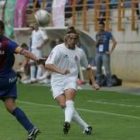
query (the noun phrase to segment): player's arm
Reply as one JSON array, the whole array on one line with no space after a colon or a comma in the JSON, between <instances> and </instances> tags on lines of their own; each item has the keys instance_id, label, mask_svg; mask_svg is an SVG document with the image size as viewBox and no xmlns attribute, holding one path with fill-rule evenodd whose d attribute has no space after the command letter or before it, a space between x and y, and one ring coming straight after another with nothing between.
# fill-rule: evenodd
<instances>
[{"instance_id":1,"label":"player's arm","mask_svg":"<svg viewBox=\"0 0 140 140\"><path fill-rule=\"evenodd\" d=\"M24 49L19 46L15 49L15 53L23 55L27 58L31 59L38 63L42 63L46 60L43 58L39 58L35 55L27 50Z\"/></svg>"},{"instance_id":2,"label":"player's arm","mask_svg":"<svg viewBox=\"0 0 140 140\"><path fill-rule=\"evenodd\" d=\"M92 68L89 66L87 69L89 76L89 80L91 81L92 87L96 89L97 90L101 89L100 88L98 84L96 83L93 72Z\"/></svg>"},{"instance_id":3,"label":"player's arm","mask_svg":"<svg viewBox=\"0 0 140 140\"><path fill-rule=\"evenodd\" d=\"M106 52L106 54L110 55L113 51L115 48L117 44L117 41L116 40L111 33L109 33L109 37L112 42L112 46L110 50L111 51Z\"/></svg>"},{"instance_id":4,"label":"player's arm","mask_svg":"<svg viewBox=\"0 0 140 140\"><path fill-rule=\"evenodd\" d=\"M38 59L34 54L24 49L19 46L15 49L15 53L23 55L27 58L31 59L35 61L39 60Z\"/></svg>"},{"instance_id":5,"label":"player's arm","mask_svg":"<svg viewBox=\"0 0 140 140\"><path fill-rule=\"evenodd\" d=\"M50 40L47 38L48 39L44 39L40 46L37 47L37 49L42 49L45 44Z\"/></svg>"},{"instance_id":6,"label":"player's arm","mask_svg":"<svg viewBox=\"0 0 140 140\"><path fill-rule=\"evenodd\" d=\"M96 82L94 76L93 71L90 65L88 65L88 62L85 54L83 50L81 50L81 62L80 60L81 65L85 67L88 72L89 78L90 82L91 80L92 86L92 87L96 89L97 90L100 88L98 84Z\"/></svg>"},{"instance_id":7,"label":"player's arm","mask_svg":"<svg viewBox=\"0 0 140 140\"><path fill-rule=\"evenodd\" d=\"M43 37L43 41L40 46L37 47L37 49L42 49L44 46L49 40L48 36L47 35L44 31L41 31L42 37Z\"/></svg>"},{"instance_id":8,"label":"player's arm","mask_svg":"<svg viewBox=\"0 0 140 140\"><path fill-rule=\"evenodd\" d=\"M115 38L113 36L111 39L113 44L112 45L111 51L112 53L115 48L117 44L117 42Z\"/></svg>"},{"instance_id":9,"label":"player's arm","mask_svg":"<svg viewBox=\"0 0 140 140\"><path fill-rule=\"evenodd\" d=\"M56 67L52 64L47 63L46 65L45 63L45 68L53 72L54 72L64 75L70 73L69 70L65 69L67 70L60 70L60 69Z\"/></svg>"}]
</instances>

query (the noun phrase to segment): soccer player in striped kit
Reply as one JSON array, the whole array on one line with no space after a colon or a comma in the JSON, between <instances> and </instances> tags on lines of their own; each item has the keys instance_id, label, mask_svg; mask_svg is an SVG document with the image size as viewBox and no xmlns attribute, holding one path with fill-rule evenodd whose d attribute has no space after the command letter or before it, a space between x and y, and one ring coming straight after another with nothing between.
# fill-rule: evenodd
<instances>
[{"instance_id":1,"label":"soccer player in striped kit","mask_svg":"<svg viewBox=\"0 0 140 140\"><path fill-rule=\"evenodd\" d=\"M39 134L39 129L34 126L30 121L25 114L20 108L16 106L16 102L15 101L17 97L17 88L16 84L17 78L15 71L12 68L14 64L15 60L14 54L20 54L35 61L35 62L40 63L42 62L43 58L39 58L34 55L21 47L15 42L8 38L4 35L4 22L0 20L0 99L3 101L8 112L10 112L17 120L27 131L28 133L27 140L35 140L37 135Z\"/></svg>"}]
</instances>

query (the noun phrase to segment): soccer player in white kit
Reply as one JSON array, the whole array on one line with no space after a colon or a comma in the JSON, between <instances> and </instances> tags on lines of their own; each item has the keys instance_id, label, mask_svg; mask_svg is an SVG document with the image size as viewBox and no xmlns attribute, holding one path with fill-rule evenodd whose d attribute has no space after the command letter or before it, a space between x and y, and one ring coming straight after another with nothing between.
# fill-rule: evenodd
<instances>
[{"instance_id":1,"label":"soccer player in white kit","mask_svg":"<svg viewBox=\"0 0 140 140\"><path fill-rule=\"evenodd\" d=\"M43 53L42 52L43 47L48 41L48 37L46 33L38 27L37 23L33 24L35 25L31 25L35 28L34 29L32 32L31 39L31 52L37 56L38 57L42 57ZM35 76L36 69L36 65L34 64L30 66L31 78L31 82L32 82L36 81L36 77L37 79L41 76L42 72L42 69L40 65L37 65L37 76Z\"/></svg>"},{"instance_id":2,"label":"soccer player in white kit","mask_svg":"<svg viewBox=\"0 0 140 140\"><path fill-rule=\"evenodd\" d=\"M70 27L67 29L67 33L65 39L65 43L57 45L52 51L49 56L45 64L45 66L48 70L52 71L51 84L53 95L53 96L59 104L64 111L65 117L65 121L63 126L63 130L64 134L67 134L70 128L70 125L72 120L78 123L83 129L85 134L90 135L92 132L92 126L88 125L79 115L76 110L74 106L74 100L76 92L77 86L77 81L79 70L80 65L84 66L87 70L89 74L89 77L92 82L92 87L96 89L97 91L100 87L96 84L92 70L88 63L86 56L83 50L77 47L76 45L78 37L77 31L76 31L74 27Z\"/></svg>"}]
</instances>

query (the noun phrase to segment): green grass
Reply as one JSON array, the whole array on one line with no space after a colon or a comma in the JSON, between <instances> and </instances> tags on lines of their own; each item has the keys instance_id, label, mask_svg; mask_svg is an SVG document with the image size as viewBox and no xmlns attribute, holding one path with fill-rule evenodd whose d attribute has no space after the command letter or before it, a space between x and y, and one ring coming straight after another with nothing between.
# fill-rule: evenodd
<instances>
[{"instance_id":1,"label":"green grass","mask_svg":"<svg viewBox=\"0 0 140 140\"><path fill-rule=\"evenodd\" d=\"M24 110L32 122L38 127L39 127L42 133L38 136L37 140L66 140L64 139L71 140L139 140L140 136L140 96L137 95L123 94L115 92L103 91L81 90L77 92L77 95L75 101L75 105L79 113L86 122L90 124L94 127L94 134L90 136L83 135L81 128L76 124L72 123L71 129L68 135L63 135L62 131L62 127L64 120L63 112L52 97L51 92L49 87L40 86L32 85L18 85L19 92L19 96L17 102L18 106ZM6 111L2 102L0 102L0 140L25 140L27 133L18 123L13 116L12 116Z\"/></svg>"}]
</instances>

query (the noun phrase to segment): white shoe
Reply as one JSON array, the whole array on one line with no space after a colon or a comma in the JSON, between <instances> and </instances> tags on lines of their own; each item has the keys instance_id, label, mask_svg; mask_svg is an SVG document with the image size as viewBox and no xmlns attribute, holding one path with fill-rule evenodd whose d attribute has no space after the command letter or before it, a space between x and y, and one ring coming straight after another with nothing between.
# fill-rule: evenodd
<instances>
[{"instance_id":1,"label":"white shoe","mask_svg":"<svg viewBox=\"0 0 140 140\"><path fill-rule=\"evenodd\" d=\"M30 79L28 80L20 81L24 84L28 84L31 83L31 80Z\"/></svg>"},{"instance_id":2,"label":"white shoe","mask_svg":"<svg viewBox=\"0 0 140 140\"><path fill-rule=\"evenodd\" d=\"M46 79L43 80L38 83L45 84L49 84L50 82L50 80Z\"/></svg>"},{"instance_id":3,"label":"white shoe","mask_svg":"<svg viewBox=\"0 0 140 140\"><path fill-rule=\"evenodd\" d=\"M79 90L82 90L82 87L81 86L77 86L78 91Z\"/></svg>"},{"instance_id":4,"label":"white shoe","mask_svg":"<svg viewBox=\"0 0 140 140\"><path fill-rule=\"evenodd\" d=\"M88 126L83 132L84 133L87 135L91 135L92 133L92 126Z\"/></svg>"}]
</instances>

